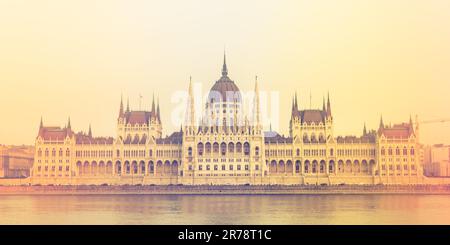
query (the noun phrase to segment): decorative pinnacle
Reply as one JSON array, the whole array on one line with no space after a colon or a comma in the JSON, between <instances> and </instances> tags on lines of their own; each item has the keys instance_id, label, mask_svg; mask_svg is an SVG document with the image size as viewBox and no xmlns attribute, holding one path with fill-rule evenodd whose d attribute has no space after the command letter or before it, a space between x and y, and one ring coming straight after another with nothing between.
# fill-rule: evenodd
<instances>
[{"instance_id":1,"label":"decorative pinnacle","mask_svg":"<svg viewBox=\"0 0 450 245\"><path fill-rule=\"evenodd\" d=\"M226 62L226 55L224 50L224 56L223 65L222 72L222 76L224 76L224 77L228 75L228 72Z\"/></svg>"}]
</instances>

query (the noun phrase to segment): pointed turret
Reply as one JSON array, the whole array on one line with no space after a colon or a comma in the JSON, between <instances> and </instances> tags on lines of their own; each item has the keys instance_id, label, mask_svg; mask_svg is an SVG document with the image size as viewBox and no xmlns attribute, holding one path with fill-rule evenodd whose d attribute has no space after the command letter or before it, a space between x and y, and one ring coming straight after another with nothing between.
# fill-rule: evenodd
<instances>
[{"instance_id":1,"label":"pointed turret","mask_svg":"<svg viewBox=\"0 0 450 245\"><path fill-rule=\"evenodd\" d=\"M295 92L295 97L294 106L296 111L298 111L298 105L297 96L297 92Z\"/></svg>"},{"instance_id":2,"label":"pointed turret","mask_svg":"<svg viewBox=\"0 0 450 245\"><path fill-rule=\"evenodd\" d=\"M90 125L89 123L89 128L88 135L89 137L93 137L92 136L91 123Z\"/></svg>"},{"instance_id":3,"label":"pointed turret","mask_svg":"<svg viewBox=\"0 0 450 245\"><path fill-rule=\"evenodd\" d=\"M260 124L260 107L259 102L260 104L259 97L258 79L257 75L256 77L255 75L255 89L254 94L255 92L254 103L254 122L255 126L259 126Z\"/></svg>"},{"instance_id":4,"label":"pointed turret","mask_svg":"<svg viewBox=\"0 0 450 245\"><path fill-rule=\"evenodd\" d=\"M366 123L364 122L363 132L363 136L367 135Z\"/></svg>"},{"instance_id":5,"label":"pointed turret","mask_svg":"<svg viewBox=\"0 0 450 245\"><path fill-rule=\"evenodd\" d=\"M331 106L329 93L328 92L327 99L327 116L330 117L332 116L331 110Z\"/></svg>"},{"instance_id":6,"label":"pointed turret","mask_svg":"<svg viewBox=\"0 0 450 245\"><path fill-rule=\"evenodd\" d=\"M382 114L380 118L379 130L380 130L384 129L384 124Z\"/></svg>"},{"instance_id":7,"label":"pointed turret","mask_svg":"<svg viewBox=\"0 0 450 245\"><path fill-rule=\"evenodd\" d=\"M298 105L297 96L297 92L295 92L293 100L292 108L292 112L291 116L292 118L297 116L298 114Z\"/></svg>"},{"instance_id":8,"label":"pointed turret","mask_svg":"<svg viewBox=\"0 0 450 245\"><path fill-rule=\"evenodd\" d=\"M325 103L325 99L323 96L323 102L322 111L326 111Z\"/></svg>"},{"instance_id":9,"label":"pointed turret","mask_svg":"<svg viewBox=\"0 0 450 245\"><path fill-rule=\"evenodd\" d=\"M126 112L130 112L129 102L129 98L127 98L127 105Z\"/></svg>"},{"instance_id":10,"label":"pointed turret","mask_svg":"<svg viewBox=\"0 0 450 245\"><path fill-rule=\"evenodd\" d=\"M70 117L68 118L67 129L71 129L71 126Z\"/></svg>"},{"instance_id":11,"label":"pointed turret","mask_svg":"<svg viewBox=\"0 0 450 245\"><path fill-rule=\"evenodd\" d=\"M156 113L158 121L158 122L162 121L160 119L160 109L159 100L159 96L157 99L157 109Z\"/></svg>"},{"instance_id":12,"label":"pointed turret","mask_svg":"<svg viewBox=\"0 0 450 245\"><path fill-rule=\"evenodd\" d=\"M416 125L415 128L415 132L416 140L419 141L419 123L418 116L416 113L415 117L415 121Z\"/></svg>"},{"instance_id":13,"label":"pointed turret","mask_svg":"<svg viewBox=\"0 0 450 245\"><path fill-rule=\"evenodd\" d=\"M120 107L119 112L119 117L123 117L124 113L123 104L123 96L121 95Z\"/></svg>"},{"instance_id":14,"label":"pointed turret","mask_svg":"<svg viewBox=\"0 0 450 245\"><path fill-rule=\"evenodd\" d=\"M155 97L153 92L152 100L152 104L151 111L152 113L156 113L155 108L155 100L154 96Z\"/></svg>"},{"instance_id":15,"label":"pointed turret","mask_svg":"<svg viewBox=\"0 0 450 245\"><path fill-rule=\"evenodd\" d=\"M41 115L40 125L40 129L43 128L43 119Z\"/></svg>"},{"instance_id":16,"label":"pointed turret","mask_svg":"<svg viewBox=\"0 0 450 245\"><path fill-rule=\"evenodd\" d=\"M186 110L185 121L185 126L188 127L194 127L195 125L195 117L194 98L192 84L192 77L190 77L188 92L187 106Z\"/></svg>"},{"instance_id":17,"label":"pointed turret","mask_svg":"<svg viewBox=\"0 0 450 245\"><path fill-rule=\"evenodd\" d=\"M293 96L292 100L292 104L291 115L291 119L294 115L295 109L295 100Z\"/></svg>"},{"instance_id":18,"label":"pointed turret","mask_svg":"<svg viewBox=\"0 0 450 245\"><path fill-rule=\"evenodd\" d=\"M228 75L228 71L226 63L226 55L224 50L224 56L223 65L222 72L222 76L225 77Z\"/></svg>"}]
</instances>

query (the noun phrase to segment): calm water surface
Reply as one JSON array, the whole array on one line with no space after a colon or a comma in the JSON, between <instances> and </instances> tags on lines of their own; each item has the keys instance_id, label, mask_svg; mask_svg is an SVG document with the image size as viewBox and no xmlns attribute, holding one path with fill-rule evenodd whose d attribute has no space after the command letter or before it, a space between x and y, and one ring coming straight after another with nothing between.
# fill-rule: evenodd
<instances>
[{"instance_id":1,"label":"calm water surface","mask_svg":"<svg viewBox=\"0 0 450 245\"><path fill-rule=\"evenodd\" d=\"M445 195L212 195L73 195L61 196L39 195L0 195L0 224L450 224L450 195Z\"/></svg>"}]
</instances>

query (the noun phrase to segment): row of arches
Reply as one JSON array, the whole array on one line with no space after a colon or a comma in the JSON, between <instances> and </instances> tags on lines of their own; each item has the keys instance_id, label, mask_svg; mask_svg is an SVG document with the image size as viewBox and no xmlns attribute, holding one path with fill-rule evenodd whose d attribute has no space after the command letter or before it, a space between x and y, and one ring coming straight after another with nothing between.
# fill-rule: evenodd
<instances>
[{"instance_id":1,"label":"row of arches","mask_svg":"<svg viewBox=\"0 0 450 245\"><path fill-rule=\"evenodd\" d=\"M98 163L95 161L90 162L86 161L82 163L83 162L77 161L77 172L78 176L103 176L107 175L111 176L132 175L138 175L167 176L178 176L179 162L175 160L171 161L167 160L163 162L162 160L157 161L156 164L152 161L147 162L143 161L136 161L123 161L125 162L118 161L113 165L111 161L109 161L105 164L102 160Z\"/></svg>"},{"instance_id":2,"label":"row of arches","mask_svg":"<svg viewBox=\"0 0 450 245\"><path fill-rule=\"evenodd\" d=\"M95 161L90 162L86 161L83 163L79 161L77 163L77 172L78 176L99 175L97 176L108 175L112 175L113 171L112 167L113 165L111 161L106 161L106 165L104 161L97 162Z\"/></svg>"},{"instance_id":3,"label":"row of arches","mask_svg":"<svg viewBox=\"0 0 450 245\"><path fill-rule=\"evenodd\" d=\"M59 148L58 152L57 150L56 148L52 148L51 153L52 158L57 156L57 151L59 157L63 157L63 154L64 150L61 148ZM66 157L70 157L70 150L71 149L67 148L65 149L65 155ZM43 152L41 148L39 148L37 152L39 158L43 156ZM50 155L50 153L49 148L45 148L45 157L49 157Z\"/></svg>"},{"instance_id":4,"label":"row of arches","mask_svg":"<svg viewBox=\"0 0 450 245\"><path fill-rule=\"evenodd\" d=\"M375 160L372 159L368 161L366 160L353 160L355 161L347 160L340 160L336 163L334 160L330 160L328 163L324 160L305 160L303 163L299 160L295 161L295 165L291 160L284 161L284 160L275 161L277 160L265 161L269 168L269 173L272 175L282 174L282 175L305 174L353 174L372 175L375 164Z\"/></svg>"},{"instance_id":5,"label":"row of arches","mask_svg":"<svg viewBox=\"0 0 450 245\"><path fill-rule=\"evenodd\" d=\"M408 149L405 145L402 150L397 146L395 149L395 155L401 155L401 151L403 156L409 155L408 154ZM394 149L391 147L390 146L387 150L387 155L394 155ZM414 155L415 151L414 152L414 147L412 147L409 149L409 153L412 157ZM382 147L381 150L381 154L382 156L386 155L386 151L385 147Z\"/></svg>"},{"instance_id":6,"label":"row of arches","mask_svg":"<svg viewBox=\"0 0 450 245\"><path fill-rule=\"evenodd\" d=\"M241 142L237 142L236 144L232 142L227 143L223 142L219 144L220 143L216 142L212 143L208 142L204 144L201 142L197 144L197 152L199 156L201 156L205 154L209 154L213 153L218 154L220 151L220 154L225 155L228 153L236 153L241 154L243 151L244 155L250 155L250 145L247 141L242 144ZM190 146L188 149L188 155L192 157L192 149ZM255 155L259 155L259 147L255 147Z\"/></svg>"},{"instance_id":7,"label":"row of arches","mask_svg":"<svg viewBox=\"0 0 450 245\"><path fill-rule=\"evenodd\" d=\"M307 133L304 133L303 136L303 143L326 143L326 141L325 137L321 132L317 137L313 132L309 137Z\"/></svg>"}]
</instances>

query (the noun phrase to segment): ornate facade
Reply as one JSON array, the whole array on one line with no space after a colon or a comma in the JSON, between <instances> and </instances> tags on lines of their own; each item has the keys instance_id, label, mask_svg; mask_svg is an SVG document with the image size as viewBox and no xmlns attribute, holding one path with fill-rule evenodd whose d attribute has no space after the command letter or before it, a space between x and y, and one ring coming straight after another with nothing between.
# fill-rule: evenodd
<instances>
[{"instance_id":1,"label":"ornate facade","mask_svg":"<svg viewBox=\"0 0 450 245\"><path fill-rule=\"evenodd\" d=\"M365 126L361 136L335 137L333 130L333 118L329 96L320 110L303 109L299 108L296 94L293 100L291 117L288 137L273 131L264 132L261 124L258 85L256 80L251 114L244 116L241 94L235 82L228 77L228 70L224 59L221 78L215 82L210 91L201 118L197 120L191 82L189 86L189 96L184 124L180 130L166 137L162 137L162 125L158 100L156 107L153 99L151 111L134 111L124 107L121 100L117 124L117 137L93 137L90 128L88 133L76 133L71 129L70 119L65 127L47 127L41 122L35 145L35 155L31 181L35 184L109 184L176 185L221 184L225 185L246 184L256 185L273 184L289 185L296 184L316 184L320 185L351 184L414 184L423 182L423 168L419 157L418 126L414 127L412 121L391 126L384 125L382 118L378 130L366 131Z\"/></svg>"}]
</instances>

